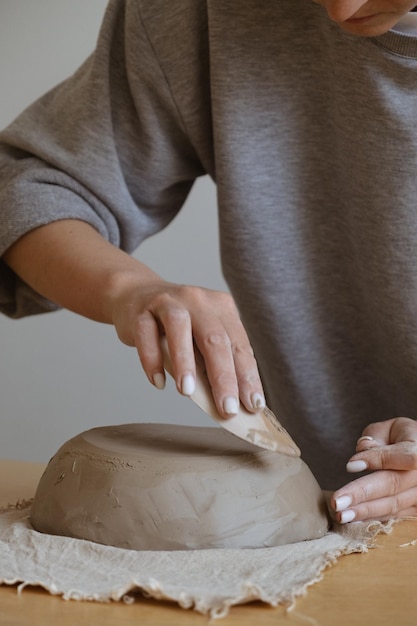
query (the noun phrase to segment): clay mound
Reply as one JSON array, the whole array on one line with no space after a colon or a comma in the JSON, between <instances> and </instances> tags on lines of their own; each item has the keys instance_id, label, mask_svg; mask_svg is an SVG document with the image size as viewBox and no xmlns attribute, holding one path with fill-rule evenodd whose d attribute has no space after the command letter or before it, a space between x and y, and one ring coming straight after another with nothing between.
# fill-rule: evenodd
<instances>
[{"instance_id":1,"label":"clay mound","mask_svg":"<svg viewBox=\"0 0 417 626\"><path fill-rule=\"evenodd\" d=\"M50 461L39 483L31 513L31 523L36 530L51 534L75 537L122 548L138 550L171 550L225 548L261 548L321 537L327 532L328 522L323 495L312 473L301 459L253 447L222 429L159 424L129 424L90 429L65 443Z\"/></svg>"}]
</instances>

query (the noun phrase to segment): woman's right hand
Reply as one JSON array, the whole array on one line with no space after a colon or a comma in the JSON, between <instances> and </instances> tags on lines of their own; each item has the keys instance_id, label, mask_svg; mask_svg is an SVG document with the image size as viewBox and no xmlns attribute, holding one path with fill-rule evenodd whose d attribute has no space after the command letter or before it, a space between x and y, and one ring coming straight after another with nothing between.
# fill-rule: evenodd
<instances>
[{"instance_id":1,"label":"woman's right hand","mask_svg":"<svg viewBox=\"0 0 417 626\"><path fill-rule=\"evenodd\" d=\"M239 399L248 410L254 412L265 404L262 386L253 352L232 297L228 294L203 288L172 284L163 280L148 267L111 244L90 225L80 220L70 219L50 223L30 231L10 247L2 258L25 282L42 295L60 305L94 320L113 324L122 342L136 348L148 379L159 388L164 386L165 376L160 340L162 335L166 335L177 388L183 394L192 395L195 373L195 346L202 355L218 412L225 418L237 412Z\"/></svg>"},{"instance_id":2,"label":"woman's right hand","mask_svg":"<svg viewBox=\"0 0 417 626\"><path fill-rule=\"evenodd\" d=\"M197 287L174 284L158 279L136 285L133 276L112 304L112 319L119 337L123 343L136 347L143 368L150 382L159 388L164 388L165 378L160 340L162 335L166 336L177 390L184 395L191 395L194 389L196 372L195 347L201 352L218 411L224 418L237 413L239 399L249 411L254 412L265 405L263 390L253 352L232 297L228 293Z\"/></svg>"}]
</instances>

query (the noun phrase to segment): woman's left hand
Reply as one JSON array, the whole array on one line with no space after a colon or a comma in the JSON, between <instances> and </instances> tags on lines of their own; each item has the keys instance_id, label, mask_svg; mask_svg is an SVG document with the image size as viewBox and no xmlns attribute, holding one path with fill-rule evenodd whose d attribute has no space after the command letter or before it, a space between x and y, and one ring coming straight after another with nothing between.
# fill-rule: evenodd
<instances>
[{"instance_id":1,"label":"woman's left hand","mask_svg":"<svg viewBox=\"0 0 417 626\"><path fill-rule=\"evenodd\" d=\"M356 452L347 462L347 470L352 473L367 470L372 472L353 481L338 490L332 495L330 503L337 521L344 523L352 521L363 521L372 519L383 520L417 515L417 422L413 419L399 417L389 420L371 424L363 432L357 443Z\"/></svg>"}]
</instances>

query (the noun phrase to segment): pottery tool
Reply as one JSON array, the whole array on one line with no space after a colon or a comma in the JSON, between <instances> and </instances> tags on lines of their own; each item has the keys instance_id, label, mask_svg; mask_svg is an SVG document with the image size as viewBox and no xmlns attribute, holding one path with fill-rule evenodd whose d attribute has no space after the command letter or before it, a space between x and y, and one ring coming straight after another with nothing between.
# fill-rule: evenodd
<instances>
[{"instance_id":1,"label":"pottery tool","mask_svg":"<svg viewBox=\"0 0 417 626\"><path fill-rule=\"evenodd\" d=\"M211 388L206 372L203 359L200 353L196 349L196 383L194 393L189 396L199 407L222 427L236 436L259 447L291 456L299 457L301 453L298 447L271 410L267 406L255 413L248 412L240 402L238 414L224 419L218 412L212 395ZM173 370L166 340L163 336L161 343L164 359L164 366L168 373L173 377Z\"/></svg>"}]
</instances>

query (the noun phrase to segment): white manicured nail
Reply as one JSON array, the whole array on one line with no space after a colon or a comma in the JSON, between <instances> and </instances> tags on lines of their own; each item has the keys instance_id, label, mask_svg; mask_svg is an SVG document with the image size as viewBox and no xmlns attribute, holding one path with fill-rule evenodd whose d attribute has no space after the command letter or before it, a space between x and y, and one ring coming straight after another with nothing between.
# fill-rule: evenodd
<instances>
[{"instance_id":1,"label":"white manicured nail","mask_svg":"<svg viewBox=\"0 0 417 626\"><path fill-rule=\"evenodd\" d=\"M341 514L340 522L343 524L348 523L354 520L356 516L356 513L352 510L345 510L347 511L343 511Z\"/></svg>"},{"instance_id":2,"label":"white manicured nail","mask_svg":"<svg viewBox=\"0 0 417 626\"><path fill-rule=\"evenodd\" d=\"M353 473L360 472L366 470L368 467L368 463L362 460L354 460L356 461L351 461L347 463L346 468L348 472Z\"/></svg>"},{"instance_id":3,"label":"white manicured nail","mask_svg":"<svg viewBox=\"0 0 417 626\"><path fill-rule=\"evenodd\" d=\"M335 502L335 506L336 506L335 510L338 512L343 511L349 507L352 503L352 498L349 496L342 496L338 498L337 498Z\"/></svg>"},{"instance_id":4,"label":"white manicured nail","mask_svg":"<svg viewBox=\"0 0 417 626\"><path fill-rule=\"evenodd\" d=\"M193 375L191 374L187 374L182 378L181 385L181 393L186 396L189 396L193 394L195 390L195 380Z\"/></svg>"},{"instance_id":5,"label":"white manicured nail","mask_svg":"<svg viewBox=\"0 0 417 626\"><path fill-rule=\"evenodd\" d=\"M265 408L266 404L264 396L262 394L255 392L251 397L252 407L257 410Z\"/></svg>"},{"instance_id":6,"label":"white manicured nail","mask_svg":"<svg viewBox=\"0 0 417 626\"><path fill-rule=\"evenodd\" d=\"M160 373L156 373L153 377L153 382L156 388L162 391L165 387L165 382L166 382L164 374Z\"/></svg>"},{"instance_id":7,"label":"white manicured nail","mask_svg":"<svg viewBox=\"0 0 417 626\"><path fill-rule=\"evenodd\" d=\"M234 397L226 397L223 404L224 412L228 415L236 415L238 412L239 405L237 399Z\"/></svg>"}]
</instances>

